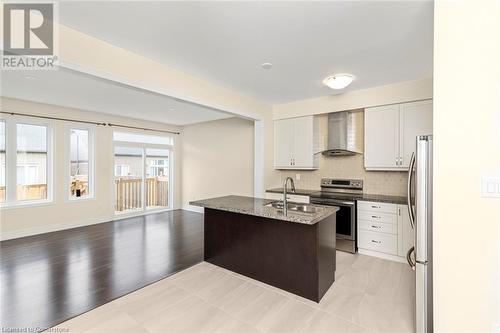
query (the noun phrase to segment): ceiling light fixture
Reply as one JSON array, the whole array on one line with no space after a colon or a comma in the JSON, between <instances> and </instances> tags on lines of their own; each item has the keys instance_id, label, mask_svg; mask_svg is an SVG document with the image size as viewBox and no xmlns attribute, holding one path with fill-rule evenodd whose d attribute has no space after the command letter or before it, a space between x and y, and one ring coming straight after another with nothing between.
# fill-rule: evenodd
<instances>
[{"instance_id":1,"label":"ceiling light fixture","mask_svg":"<svg viewBox=\"0 0 500 333\"><path fill-rule=\"evenodd\" d=\"M354 76L350 74L335 74L324 79L322 83L332 89L342 89L346 87L350 84L351 84L355 77L356 76Z\"/></svg>"},{"instance_id":2,"label":"ceiling light fixture","mask_svg":"<svg viewBox=\"0 0 500 333\"><path fill-rule=\"evenodd\" d=\"M273 64L272 66L272 63L267 62L265 63L264 63L261 65L262 69L268 70L272 68Z\"/></svg>"}]
</instances>

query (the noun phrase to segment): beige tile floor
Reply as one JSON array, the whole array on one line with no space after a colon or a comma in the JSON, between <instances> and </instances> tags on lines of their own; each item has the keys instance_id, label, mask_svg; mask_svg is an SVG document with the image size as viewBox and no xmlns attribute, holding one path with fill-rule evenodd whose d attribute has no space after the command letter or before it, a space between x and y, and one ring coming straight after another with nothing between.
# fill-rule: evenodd
<instances>
[{"instance_id":1,"label":"beige tile floor","mask_svg":"<svg viewBox=\"0 0 500 333\"><path fill-rule=\"evenodd\" d=\"M336 281L319 304L204 262L176 274L58 325L73 332L288 332L413 332L414 275L407 265L361 255L352 255L337 251L337 263Z\"/></svg>"}]
</instances>

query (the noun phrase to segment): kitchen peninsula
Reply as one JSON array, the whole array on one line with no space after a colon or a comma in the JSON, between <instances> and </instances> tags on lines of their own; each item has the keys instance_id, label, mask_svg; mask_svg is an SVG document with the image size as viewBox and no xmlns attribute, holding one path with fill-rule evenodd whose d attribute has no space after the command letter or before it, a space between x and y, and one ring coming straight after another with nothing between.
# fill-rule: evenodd
<instances>
[{"instance_id":1,"label":"kitchen peninsula","mask_svg":"<svg viewBox=\"0 0 500 333\"><path fill-rule=\"evenodd\" d=\"M336 213L339 207L303 204L288 203L287 213L283 211L282 203L275 200L238 196L226 196L193 202L189 204L205 208L204 223L204 255L205 261L282 289L318 303L335 280L335 253Z\"/></svg>"}]
</instances>

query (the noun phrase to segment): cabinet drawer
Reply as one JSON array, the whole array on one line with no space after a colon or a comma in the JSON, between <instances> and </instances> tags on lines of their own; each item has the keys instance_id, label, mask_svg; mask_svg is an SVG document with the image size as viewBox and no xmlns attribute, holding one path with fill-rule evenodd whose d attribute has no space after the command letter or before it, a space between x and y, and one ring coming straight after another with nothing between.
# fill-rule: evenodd
<instances>
[{"instance_id":1,"label":"cabinet drawer","mask_svg":"<svg viewBox=\"0 0 500 333\"><path fill-rule=\"evenodd\" d=\"M362 201L358 201L357 205L359 210L361 210L373 212L380 212L392 214L397 214L397 205L395 204L378 202Z\"/></svg>"},{"instance_id":2,"label":"cabinet drawer","mask_svg":"<svg viewBox=\"0 0 500 333\"><path fill-rule=\"evenodd\" d=\"M308 203L310 202L310 198L309 196L288 194L288 201L293 202L304 203ZM266 199L281 200L283 200L283 194L279 193L266 192Z\"/></svg>"},{"instance_id":3,"label":"cabinet drawer","mask_svg":"<svg viewBox=\"0 0 500 333\"><path fill-rule=\"evenodd\" d=\"M397 215L395 214L382 213L380 212L364 211L360 210L359 212L358 210L358 220L364 220L372 222L388 223L397 225Z\"/></svg>"},{"instance_id":4,"label":"cabinet drawer","mask_svg":"<svg viewBox=\"0 0 500 333\"><path fill-rule=\"evenodd\" d=\"M397 224L391 224L375 222L363 220L358 220L358 228L362 230L370 231L375 232L379 232L393 234L397 235Z\"/></svg>"},{"instance_id":5,"label":"cabinet drawer","mask_svg":"<svg viewBox=\"0 0 500 333\"><path fill-rule=\"evenodd\" d=\"M394 255L397 255L397 236L395 235L368 231L362 230L358 230L358 247L366 249L381 252Z\"/></svg>"}]
</instances>

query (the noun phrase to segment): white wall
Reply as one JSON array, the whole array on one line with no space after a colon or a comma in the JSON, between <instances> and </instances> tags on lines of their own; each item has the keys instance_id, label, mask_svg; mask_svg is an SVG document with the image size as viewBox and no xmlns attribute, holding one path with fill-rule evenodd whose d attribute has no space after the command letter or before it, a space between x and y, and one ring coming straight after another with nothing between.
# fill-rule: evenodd
<instances>
[{"instance_id":1,"label":"white wall","mask_svg":"<svg viewBox=\"0 0 500 333\"><path fill-rule=\"evenodd\" d=\"M59 24L59 61L65 67L141 88L217 109L250 119L262 121L262 129L259 133L262 144L256 148L257 160L263 162L258 164L260 170L256 170L255 188L259 190L255 195L264 195L262 189L275 185L279 180L279 175L273 168L273 121L272 106L259 102L232 90L225 88L174 69L132 52L115 46L65 26Z\"/></svg>"},{"instance_id":2,"label":"white wall","mask_svg":"<svg viewBox=\"0 0 500 333\"><path fill-rule=\"evenodd\" d=\"M303 100L273 106L274 119L282 119L303 116L321 114L340 111L359 109L376 106L423 100L428 99L432 99L433 93L432 79L421 79L423 80L407 81L365 89L352 91L340 94L326 96L322 97Z\"/></svg>"},{"instance_id":3,"label":"white wall","mask_svg":"<svg viewBox=\"0 0 500 333\"><path fill-rule=\"evenodd\" d=\"M112 127L97 126L95 134L95 199L82 201L70 202L66 201L67 192L65 186L64 169L67 165L65 158L65 126L69 123L60 121L53 121L54 163L54 203L38 206L16 207L2 208L0 212L0 223L1 239L6 239L63 229L100 222L110 221L113 217L114 210L113 203L113 191L112 180L114 176L113 163ZM7 111L93 121L105 122L175 131L181 131L179 127L127 118L112 116L93 112L54 106L6 98L0 98L1 110ZM173 135L174 141L174 172L181 169L181 135ZM174 173L174 208L181 208L181 179L180 174Z\"/></svg>"},{"instance_id":4,"label":"white wall","mask_svg":"<svg viewBox=\"0 0 500 333\"><path fill-rule=\"evenodd\" d=\"M435 135L434 194L434 291L435 332L500 332L500 326L494 330L493 323L500 325L500 198L481 198L481 175L500 175L500 1L494 0L479 1L436 1L434 13L434 131Z\"/></svg>"},{"instance_id":5,"label":"white wall","mask_svg":"<svg viewBox=\"0 0 500 333\"><path fill-rule=\"evenodd\" d=\"M212 121L183 127L183 137L182 154L183 158L182 173L182 189L183 205L186 209L199 210L189 205L190 201L226 195L236 195L253 196L254 190L254 122L238 118L229 118L227 119Z\"/></svg>"}]
</instances>

